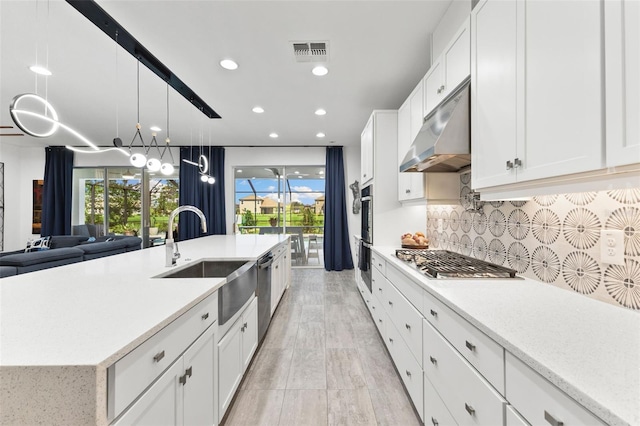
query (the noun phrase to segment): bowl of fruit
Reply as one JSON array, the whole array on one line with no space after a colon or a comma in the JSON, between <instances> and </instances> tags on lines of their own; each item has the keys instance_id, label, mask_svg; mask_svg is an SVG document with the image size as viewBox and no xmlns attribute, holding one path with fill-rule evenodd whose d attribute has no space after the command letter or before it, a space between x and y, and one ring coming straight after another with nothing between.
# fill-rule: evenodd
<instances>
[{"instance_id":1,"label":"bowl of fruit","mask_svg":"<svg viewBox=\"0 0 640 426\"><path fill-rule=\"evenodd\" d=\"M402 248L413 249L426 249L430 246L428 245L429 241L422 232L417 232L413 234L409 233L402 234L401 241Z\"/></svg>"}]
</instances>

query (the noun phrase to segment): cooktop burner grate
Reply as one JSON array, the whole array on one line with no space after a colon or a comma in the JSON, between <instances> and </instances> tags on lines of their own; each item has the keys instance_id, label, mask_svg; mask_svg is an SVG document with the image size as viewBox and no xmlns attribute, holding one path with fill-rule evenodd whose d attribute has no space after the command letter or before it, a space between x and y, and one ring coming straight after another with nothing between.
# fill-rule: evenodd
<instances>
[{"instance_id":1,"label":"cooktop burner grate","mask_svg":"<svg viewBox=\"0 0 640 426\"><path fill-rule=\"evenodd\" d=\"M445 250L396 250L396 256L400 259L410 262L414 262L425 274L435 278L516 278L516 271L512 269Z\"/></svg>"}]
</instances>

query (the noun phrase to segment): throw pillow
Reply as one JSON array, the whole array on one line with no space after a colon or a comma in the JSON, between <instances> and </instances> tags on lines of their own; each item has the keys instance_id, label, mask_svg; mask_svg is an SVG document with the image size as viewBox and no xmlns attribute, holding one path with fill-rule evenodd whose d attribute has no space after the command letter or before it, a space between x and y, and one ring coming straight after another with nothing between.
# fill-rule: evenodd
<instances>
[{"instance_id":1,"label":"throw pillow","mask_svg":"<svg viewBox=\"0 0 640 426\"><path fill-rule=\"evenodd\" d=\"M47 250L50 248L50 236L46 236L48 237L43 237L27 242L27 247L25 248L25 252L29 252Z\"/></svg>"}]
</instances>

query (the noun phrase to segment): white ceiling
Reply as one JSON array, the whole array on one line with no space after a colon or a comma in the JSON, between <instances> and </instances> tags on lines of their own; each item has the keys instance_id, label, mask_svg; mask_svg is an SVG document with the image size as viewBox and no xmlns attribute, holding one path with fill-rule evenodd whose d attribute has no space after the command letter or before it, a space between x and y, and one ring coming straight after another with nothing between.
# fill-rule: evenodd
<instances>
[{"instance_id":1,"label":"white ceiling","mask_svg":"<svg viewBox=\"0 0 640 426\"><path fill-rule=\"evenodd\" d=\"M99 4L223 118L215 120L207 118L171 89L169 97L171 141L173 145L209 144L229 146L296 145L359 144L361 132L372 109L397 109L427 70L430 62L430 35L452 0L404 1L276 1L98 0ZM60 120L99 145L110 146L113 138L118 135L127 145L134 136L136 121L136 60L63 0L0 0L0 125L14 125L8 113L11 98L20 93L35 92L47 97L57 110ZM140 121L146 143L150 140L150 125L157 125L163 129L158 138L161 143L166 136L166 84L142 65L140 69ZM329 41L328 75L319 78L311 74L312 63L296 63L290 41ZM62 129L53 136L43 139L28 137L0 137L0 142L41 146L70 144L82 146L81 142ZM46 50L51 77L37 77L27 68L36 62L36 50L41 63L46 62ZM236 72L222 69L218 62L227 56L240 63ZM265 113L257 115L250 110L257 105L263 106ZM328 111L322 118L313 114L318 107ZM327 134L324 139L315 138L318 131ZM268 136L272 131L280 135L276 140ZM2 129L0 133L17 131Z\"/></svg>"}]
</instances>

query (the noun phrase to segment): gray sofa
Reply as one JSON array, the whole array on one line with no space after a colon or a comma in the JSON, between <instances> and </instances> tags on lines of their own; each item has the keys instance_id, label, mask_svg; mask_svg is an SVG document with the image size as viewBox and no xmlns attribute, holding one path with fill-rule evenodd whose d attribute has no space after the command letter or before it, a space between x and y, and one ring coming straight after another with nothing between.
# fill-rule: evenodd
<instances>
[{"instance_id":1,"label":"gray sofa","mask_svg":"<svg viewBox=\"0 0 640 426\"><path fill-rule=\"evenodd\" d=\"M0 277L5 277L83 261L90 260L140 249L142 241L139 237L121 236L111 236L99 237L89 243L87 236L52 236L50 242L50 249L26 253L22 251L9 252L0 254Z\"/></svg>"}]
</instances>

